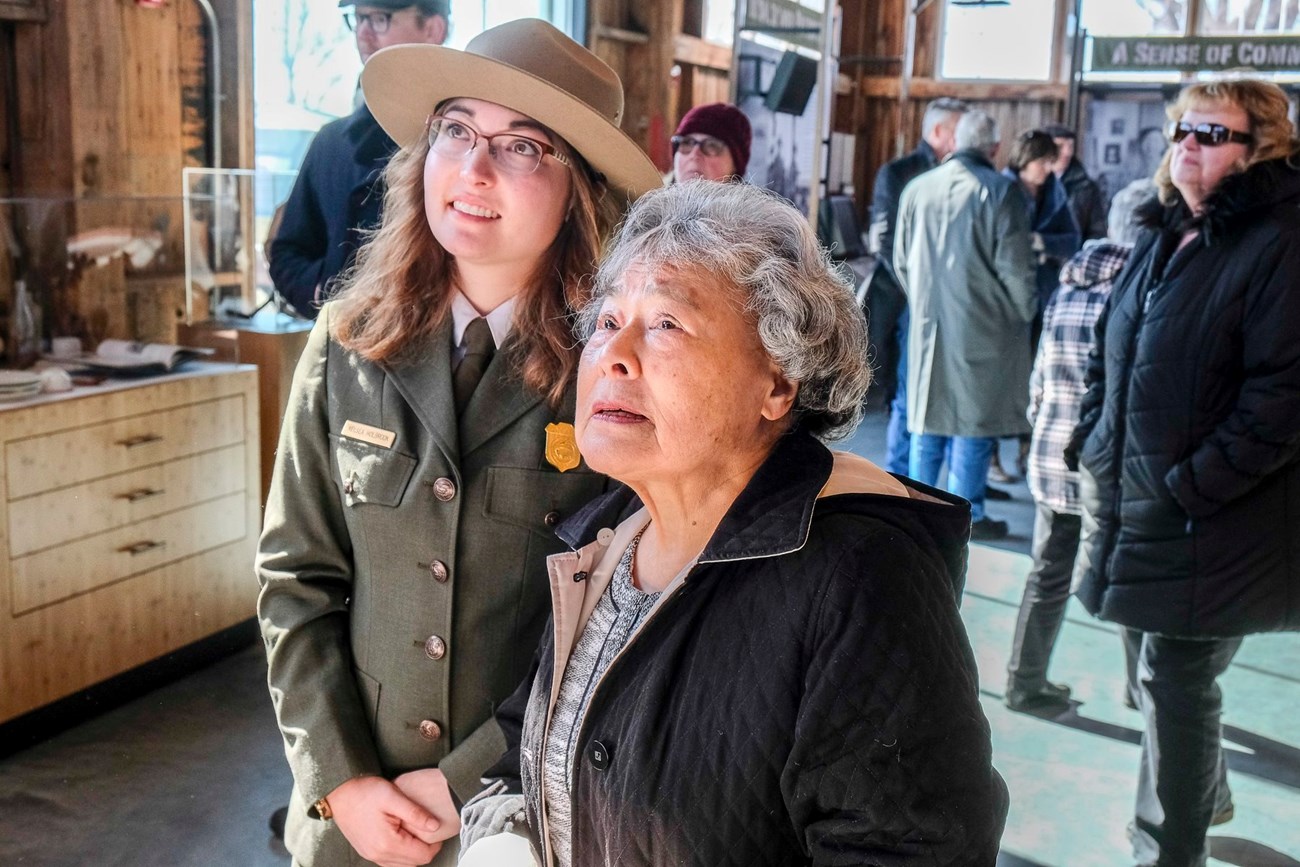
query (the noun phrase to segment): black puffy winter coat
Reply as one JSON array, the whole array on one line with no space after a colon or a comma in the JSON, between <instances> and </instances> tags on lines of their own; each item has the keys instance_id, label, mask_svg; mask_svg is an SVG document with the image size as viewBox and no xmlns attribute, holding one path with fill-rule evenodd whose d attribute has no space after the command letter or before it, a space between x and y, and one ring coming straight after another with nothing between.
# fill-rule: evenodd
<instances>
[{"instance_id":1,"label":"black puffy winter coat","mask_svg":"<svg viewBox=\"0 0 1300 867\"><path fill-rule=\"evenodd\" d=\"M1076 568L1076 593L1088 609L1106 619L1141 630L1183 637L1230 637L1265 631L1300 629L1300 170L1276 159L1225 178L1194 219L1183 202L1164 208L1153 202L1140 213L1148 228L1118 280L1098 326L1076 445L1080 450L1084 535ZM1193 229L1196 237L1179 251L1180 238Z\"/></svg>"},{"instance_id":2,"label":"black puffy winter coat","mask_svg":"<svg viewBox=\"0 0 1300 867\"><path fill-rule=\"evenodd\" d=\"M824 491L828 478L839 485L841 461L806 434L786 436L732 506L683 584L670 592L595 686L576 744L571 788L573 867L729 867L795 867L799 865L994 865L1007 805L1006 787L991 766L990 730L979 704L975 665L956 604L965 568L970 509L965 502L909 481L910 496ZM547 710L555 664L555 630L544 637L536 675L497 714L512 750L493 771L494 791L524 792L533 844L541 851L543 828L540 778ZM596 580L590 558L620 555L619 543L596 531L613 523L598 502L561 528L579 551L551 558L557 623L578 608L574 581ZM560 653L576 638L566 626Z\"/></svg>"}]
</instances>

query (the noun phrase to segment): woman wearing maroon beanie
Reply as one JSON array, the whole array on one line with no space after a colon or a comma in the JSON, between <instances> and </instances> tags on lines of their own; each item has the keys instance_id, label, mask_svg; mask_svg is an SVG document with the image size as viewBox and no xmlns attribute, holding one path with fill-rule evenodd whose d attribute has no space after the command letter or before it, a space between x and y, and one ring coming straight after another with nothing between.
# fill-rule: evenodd
<instances>
[{"instance_id":1,"label":"woman wearing maroon beanie","mask_svg":"<svg viewBox=\"0 0 1300 867\"><path fill-rule=\"evenodd\" d=\"M742 180L749 160L752 135L750 123L744 114L734 106L723 103L713 103L694 107L684 116L671 140L673 148L673 181L700 179L719 181Z\"/></svg>"}]
</instances>

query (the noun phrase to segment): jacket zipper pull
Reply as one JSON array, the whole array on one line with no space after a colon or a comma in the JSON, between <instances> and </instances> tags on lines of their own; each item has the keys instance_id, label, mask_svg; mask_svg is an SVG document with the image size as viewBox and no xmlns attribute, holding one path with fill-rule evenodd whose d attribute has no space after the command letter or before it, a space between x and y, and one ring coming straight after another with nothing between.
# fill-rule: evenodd
<instances>
[{"instance_id":1,"label":"jacket zipper pull","mask_svg":"<svg viewBox=\"0 0 1300 867\"><path fill-rule=\"evenodd\" d=\"M1157 283L1148 290L1143 301L1142 311L1143 317L1147 314L1162 284Z\"/></svg>"}]
</instances>

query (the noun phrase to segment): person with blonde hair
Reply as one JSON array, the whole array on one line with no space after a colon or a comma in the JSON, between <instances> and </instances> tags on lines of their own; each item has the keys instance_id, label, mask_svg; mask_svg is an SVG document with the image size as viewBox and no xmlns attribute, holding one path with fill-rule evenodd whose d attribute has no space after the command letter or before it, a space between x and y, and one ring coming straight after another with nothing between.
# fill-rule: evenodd
<instances>
[{"instance_id":1,"label":"person with blonde hair","mask_svg":"<svg viewBox=\"0 0 1300 867\"><path fill-rule=\"evenodd\" d=\"M579 354L571 333L573 313L584 305L605 233L628 201L660 183L654 165L620 129L623 87L610 67L544 21L521 19L486 30L461 51L428 45L397 45L374 53L361 76L368 108L401 149L387 167L383 222L362 251L338 298L324 305L298 366L280 442L257 562L261 591L257 608L267 652L269 684L294 781L285 838L297 864L454 864L457 803L470 799L504 742L491 713L524 676L548 614L543 558L564 548L552 527L606 488L606 478L587 467L574 441L574 380Z\"/></svg>"},{"instance_id":2,"label":"person with blonde hair","mask_svg":"<svg viewBox=\"0 0 1300 867\"><path fill-rule=\"evenodd\" d=\"M1097 325L1079 424L1067 448L1067 459L1079 464L1082 536L1075 576L1076 593L1089 611L1139 634L1138 705L1145 718L1135 815L1129 834L1138 863L1178 867L1206 864L1208 826L1231 819L1234 811L1220 736L1221 692L1217 683L1247 634L1300 628L1295 538L1300 531L1300 238L1300 150L1286 94L1273 83L1250 79L1194 84L1184 89L1168 112L1171 145L1154 177L1160 198L1138 212L1144 229Z\"/></svg>"}]
</instances>

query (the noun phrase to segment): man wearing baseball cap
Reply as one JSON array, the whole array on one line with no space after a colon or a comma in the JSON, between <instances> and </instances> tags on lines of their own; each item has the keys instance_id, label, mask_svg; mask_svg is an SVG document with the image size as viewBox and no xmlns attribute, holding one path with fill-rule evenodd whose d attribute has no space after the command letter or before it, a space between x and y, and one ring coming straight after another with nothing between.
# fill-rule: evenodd
<instances>
[{"instance_id":1,"label":"man wearing baseball cap","mask_svg":"<svg viewBox=\"0 0 1300 867\"><path fill-rule=\"evenodd\" d=\"M333 279L350 266L365 232L379 224L382 196L381 173L397 147L377 123L363 102L348 116L322 126L304 157L295 186L283 209L281 223L269 245L269 271L276 290L302 317L315 319L320 306L331 294ZM448 32L448 0L371 0L363 3L340 0L339 8L350 8L343 17L353 34L363 64L378 50L391 45L411 43L443 44Z\"/></svg>"}]
</instances>

